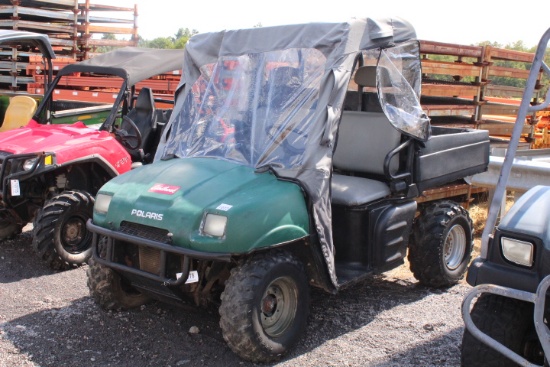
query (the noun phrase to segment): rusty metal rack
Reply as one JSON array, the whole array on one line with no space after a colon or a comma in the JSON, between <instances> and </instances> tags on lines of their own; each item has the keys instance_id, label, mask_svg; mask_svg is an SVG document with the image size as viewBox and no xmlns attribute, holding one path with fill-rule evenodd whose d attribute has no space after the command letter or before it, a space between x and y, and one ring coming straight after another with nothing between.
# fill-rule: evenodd
<instances>
[{"instance_id":1,"label":"rusty metal rack","mask_svg":"<svg viewBox=\"0 0 550 367\"><path fill-rule=\"evenodd\" d=\"M506 144L511 133L523 91L523 87L512 87L498 84L497 80L502 77L523 80L527 79L534 54L530 53L498 48L491 46L469 46L421 40L420 44L422 56L423 79L421 101L423 108L431 118L434 125L466 127L471 127L488 130L496 145ZM547 126L550 122L550 111L541 111L526 120L522 139L520 143L524 149L550 147L550 139ZM539 73L534 100L539 97L544 86L541 79L543 73ZM498 65L498 61L511 61L515 67Z\"/></svg>"},{"instance_id":2,"label":"rusty metal rack","mask_svg":"<svg viewBox=\"0 0 550 367\"><path fill-rule=\"evenodd\" d=\"M68 63L89 58L100 47L110 47L137 46L138 39L137 16L137 5L131 8L118 7L109 5L92 4L89 0L45 0L0 0L0 29L9 29L29 31L47 34L57 57L54 67L54 72ZM40 77L43 67L41 58L31 52L22 52L14 48L0 50L0 90L18 93L33 93L33 89L41 82ZM115 40L97 38L105 34L123 35L127 39Z\"/></svg>"},{"instance_id":3,"label":"rusty metal rack","mask_svg":"<svg viewBox=\"0 0 550 367\"><path fill-rule=\"evenodd\" d=\"M131 8L107 5L93 4L88 0L26 0L0 0L0 28L24 30L48 34L53 46L57 46L56 53L70 56L76 59L86 59L86 53L95 47L106 46L114 47L129 46L136 46L138 41L137 12L137 5ZM119 40L97 39L93 35L108 34L129 35L129 40ZM106 12L109 16L103 16Z\"/></svg>"},{"instance_id":4,"label":"rusty metal rack","mask_svg":"<svg viewBox=\"0 0 550 367\"><path fill-rule=\"evenodd\" d=\"M79 5L80 13L78 17L78 24L77 28L80 35L79 40L79 44L83 59L87 59L91 52L95 52L98 47L112 47L137 46L138 42L138 29L137 24L138 10L136 5L132 8L111 6L107 5L91 4L90 0L86 0ZM129 39L115 40L92 38L98 34L112 34L129 36ZM117 14L116 18L104 16L107 14Z\"/></svg>"},{"instance_id":5,"label":"rusty metal rack","mask_svg":"<svg viewBox=\"0 0 550 367\"><path fill-rule=\"evenodd\" d=\"M61 55L66 55L76 58L78 53L78 28L77 30L79 8L77 0L0 0L0 28L5 29L24 30L48 34L51 43L57 53Z\"/></svg>"},{"instance_id":6,"label":"rusty metal rack","mask_svg":"<svg viewBox=\"0 0 550 367\"><path fill-rule=\"evenodd\" d=\"M112 92L120 86L120 79L109 77L75 75L62 78L55 91L56 97L65 100L72 100L96 103L107 104L114 103L118 93ZM136 89L138 92L145 86L151 88L155 96L167 100L173 100L174 93L180 78L180 71L178 70L164 74L158 76L136 84ZM41 73L35 76L35 83L29 84L28 91L31 94L43 95L43 83L44 77ZM157 107L165 107L165 104L158 104Z\"/></svg>"}]
</instances>

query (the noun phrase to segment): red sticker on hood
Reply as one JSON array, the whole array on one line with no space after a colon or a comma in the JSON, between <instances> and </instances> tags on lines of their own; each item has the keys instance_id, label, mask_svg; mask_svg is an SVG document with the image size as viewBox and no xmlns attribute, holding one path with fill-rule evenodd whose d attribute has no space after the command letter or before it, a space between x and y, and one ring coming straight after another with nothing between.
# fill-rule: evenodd
<instances>
[{"instance_id":1,"label":"red sticker on hood","mask_svg":"<svg viewBox=\"0 0 550 367\"><path fill-rule=\"evenodd\" d=\"M180 188L180 186L175 186L163 184L155 184L147 191L161 194L172 195L177 192Z\"/></svg>"}]
</instances>

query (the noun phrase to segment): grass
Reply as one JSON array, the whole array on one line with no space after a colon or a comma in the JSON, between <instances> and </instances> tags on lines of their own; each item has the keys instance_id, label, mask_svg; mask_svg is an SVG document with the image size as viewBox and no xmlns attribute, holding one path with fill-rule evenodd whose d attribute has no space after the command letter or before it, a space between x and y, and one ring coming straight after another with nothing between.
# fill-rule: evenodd
<instances>
[{"instance_id":1,"label":"grass","mask_svg":"<svg viewBox=\"0 0 550 367\"><path fill-rule=\"evenodd\" d=\"M474 250L472 254L472 258L478 255L480 250L481 244L481 236L484 229L487 218L488 212L489 202L486 198L482 198L473 202L468 211L471 218L473 222L474 236ZM506 206L506 210L510 209L514 202L514 195L512 195L507 197Z\"/></svg>"}]
</instances>

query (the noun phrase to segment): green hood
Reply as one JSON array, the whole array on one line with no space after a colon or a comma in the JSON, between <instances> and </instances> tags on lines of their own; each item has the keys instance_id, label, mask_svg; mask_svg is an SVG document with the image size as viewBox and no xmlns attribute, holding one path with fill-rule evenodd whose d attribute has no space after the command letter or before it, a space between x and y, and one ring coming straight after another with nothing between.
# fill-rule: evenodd
<instances>
[{"instance_id":1,"label":"green hood","mask_svg":"<svg viewBox=\"0 0 550 367\"><path fill-rule=\"evenodd\" d=\"M177 246L208 252L246 253L256 248L270 246L304 237L309 234L309 220L304 195L299 186L291 182L278 180L271 172L257 173L251 168L226 161L208 158L184 158L157 162L116 177L103 186L99 193L113 196L106 216L94 211L94 224L118 231L123 221L166 230L172 234L172 243ZM200 227L207 212L228 217L225 233L221 238L203 234Z\"/></svg>"}]
</instances>

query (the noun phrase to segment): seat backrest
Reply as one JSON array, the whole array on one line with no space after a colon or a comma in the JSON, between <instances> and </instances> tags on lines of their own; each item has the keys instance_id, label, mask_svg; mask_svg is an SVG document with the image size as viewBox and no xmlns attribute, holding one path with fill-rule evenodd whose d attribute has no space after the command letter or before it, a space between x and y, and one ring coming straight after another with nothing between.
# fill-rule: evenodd
<instances>
[{"instance_id":1,"label":"seat backrest","mask_svg":"<svg viewBox=\"0 0 550 367\"><path fill-rule=\"evenodd\" d=\"M358 68L355 73L354 80L359 86L376 88L376 66L364 66Z\"/></svg>"},{"instance_id":2,"label":"seat backrest","mask_svg":"<svg viewBox=\"0 0 550 367\"><path fill-rule=\"evenodd\" d=\"M36 100L30 97L26 96L15 96L11 98L5 114L2 126L0 128L0 132L11 130L19 127L24 126L30 121L37 109L37 104Z\"/></svg>"},{"instance_id":3,"label":"seat backrest","mask_svg":"<svg viewBox=\"0 0 550 367\"><path fill-rule=\"evenodd\" d=\"M140 131L142 138L142 149L147 153L151 147L151 145L154 140L154 131L156 128L156 120L155 118L156 114L153 94L151 88L142 88L137 98L134 108L126 115L133 121Z\"/></svg>"},{"instance_id":4,"label":"seat backrest","mask_svg":"<svg viewBox=\"0 0 550 367\"><path fill-rule=\"evenodd\" d=\"M347 171L384 175L384 162L387 155L401 143L401 133L393 127L384 113L379 108L374 108L374 112L364 112L368 107L375 104L379 107L378 99L376 94L372 94L371 99L377 100L367 104L364 97L361 101L361 111L343 111L338 134L338 140L333 159L333 167ZM361 87L376 87L376 66L366 66L356 69L354 80ZM397 155L390 163L390 173L394 173L400 168Z\"/></svg>"},{"instance_id":5,"label":"seat backrest","mask_svg":"<svg viewBox=\"0 0 550 367\"><path fill-rule=\"evenodd\" d=\"M333 158L333 163L334 167L342 170L354 172L368 173L379 175L384 175L384 161L389 152L398 146L401 140L401 133L393 127L387 118L383 113L355 111L343 111L338 133L338 139L336 148ZM390 168L390 173L395 173L399 167L397 156L391 161Z\"/></svg>"}]
</instances>

